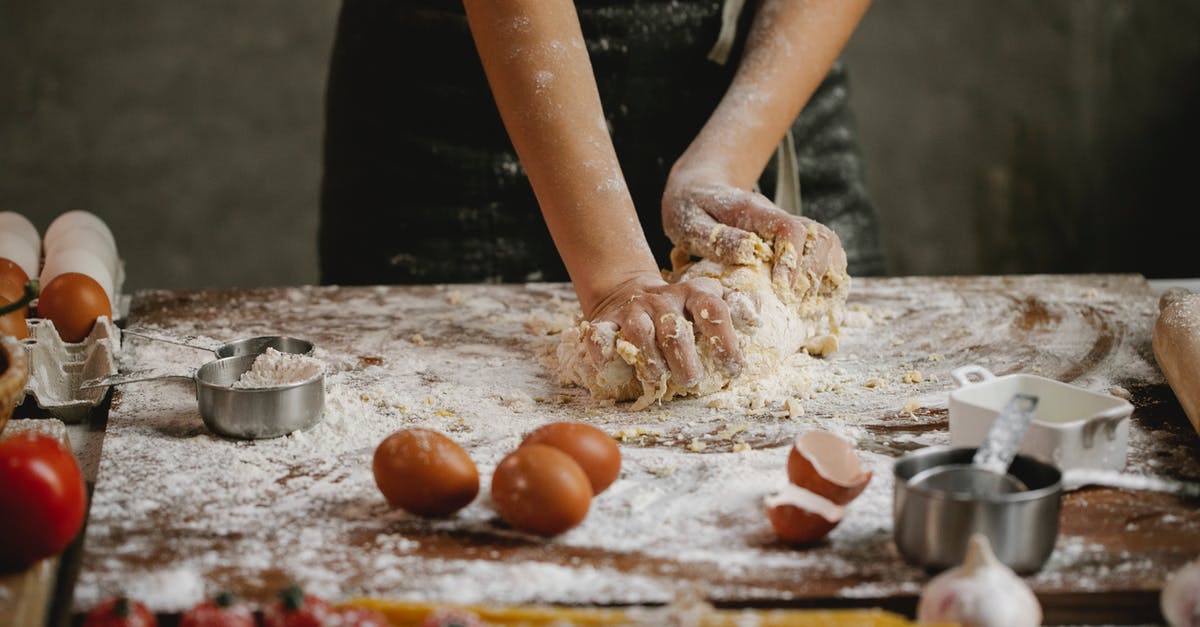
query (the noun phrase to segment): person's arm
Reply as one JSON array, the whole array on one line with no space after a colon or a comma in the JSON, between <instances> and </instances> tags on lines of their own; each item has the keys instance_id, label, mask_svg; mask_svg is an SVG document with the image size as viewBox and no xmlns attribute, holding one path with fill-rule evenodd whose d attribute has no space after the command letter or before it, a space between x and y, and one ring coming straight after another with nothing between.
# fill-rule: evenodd
<instances>
[{"instance_id":1,"label":"person's arm","mask_svg":"<svg viewBox=\"0 0 1200 627\"><path fill-rule=\"evenodd\" d=\"M774 242L777 278L802 289L816 288L826 274L839 275L845 266L845 257L836 234L815 222L786 214L763 196L751 191L775 148L828 71L868 7L870 0L764 0L755 16L742 59L730 87L697 137L673 167L664 196L664 226L671 239L689 253L735 263L749 263L764 255L757 235Z\"/></svg>"},{"instance_id":2,"label":"person's arm","mask_svg":"<svg viewBox=\"0 0 1200 627\"><path fill-rule=\"evenodd\" d=\"M699 362L692 333L680 333L684 319L691 319L703 336L727 358L727 369L737 371L741 358L721 291L703 283L665 284L644 235L609 136L592 69L573 3L568 0L465 0L467 18L490 85L510 139L526 171L554 242L567 268L586 318L616 322L625 338L640 349L644 362L637 365L640 379L658 381L668 370L680 385L690 386L699 375Z\"/></svg>"}]
</instances>

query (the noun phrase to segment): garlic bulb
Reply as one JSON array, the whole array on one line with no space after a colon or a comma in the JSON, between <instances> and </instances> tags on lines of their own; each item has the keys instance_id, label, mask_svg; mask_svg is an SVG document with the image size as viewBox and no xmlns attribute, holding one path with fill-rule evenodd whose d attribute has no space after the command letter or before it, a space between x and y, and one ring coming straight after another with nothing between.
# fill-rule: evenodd
<instances>
[{"instance_id":1,"label":"garlic bulb","mask_svg":"<svg viewBox=\"0 0 1200 627\"><path fill-rule=\"evenodd\" d=\"M980 533L971 537L964 563L935 577L926 585L919 600L917 616L921 622L943 622L958 623L966 627L1018 627L1039 625L1042 618L1041 608L1035 596L1022 579L996 558L986 537Z\"/></svg>"},{"instance_id":2,"label":"garlic bulb","mask_svg":"<svg viewBox=\"0 0 1200 627\"><path fill-rule=\"evenodd\" d=\"M1200 627L1200 559L1186 565L1171 575L1163 589L1160 599L1160 607L1163 615L1171 627Z\"/></svg>"}]
</instances>

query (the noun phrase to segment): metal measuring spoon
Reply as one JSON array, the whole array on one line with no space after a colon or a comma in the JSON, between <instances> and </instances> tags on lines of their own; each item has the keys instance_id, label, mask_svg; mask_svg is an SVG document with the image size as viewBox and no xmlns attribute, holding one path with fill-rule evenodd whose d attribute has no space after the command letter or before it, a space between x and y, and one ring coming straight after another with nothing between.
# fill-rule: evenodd
<instances>
[{"instance_id":1,"label":"metal measuring spoon","mask_svg":"<svg viewBox=\"0 0 1200 627\"><path fill-rule=\"evenodd\" d=\"M1025 394L1015 394L1009 401L993 423L987 435L976 451L971 464L954 464L933 467L916 474L909 481L910 486L935 490L976 498L1025 491L1029 488L1021 481L1007 472L1016 455L1022 437L1031 421L1038 402L1038 397Z\"/></svg>"}]
</instances>

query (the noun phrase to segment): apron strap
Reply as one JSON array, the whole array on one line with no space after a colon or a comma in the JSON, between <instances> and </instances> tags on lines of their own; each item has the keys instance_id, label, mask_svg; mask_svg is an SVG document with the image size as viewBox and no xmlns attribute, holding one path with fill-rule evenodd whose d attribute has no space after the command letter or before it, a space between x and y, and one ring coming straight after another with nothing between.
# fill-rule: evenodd
<instances>
[{"instance_id":1,"label":"apron strap","mask_svg":"<svg viewBox=\"0 0 1200 627\"><path fill-rule=\"evenodd\" d=\"M724 0L721 17L722 21L721 26L717 40L706 58L720 65L725 65L736 40L738 20L746 0Z\"/></svg>"}]
</instances>

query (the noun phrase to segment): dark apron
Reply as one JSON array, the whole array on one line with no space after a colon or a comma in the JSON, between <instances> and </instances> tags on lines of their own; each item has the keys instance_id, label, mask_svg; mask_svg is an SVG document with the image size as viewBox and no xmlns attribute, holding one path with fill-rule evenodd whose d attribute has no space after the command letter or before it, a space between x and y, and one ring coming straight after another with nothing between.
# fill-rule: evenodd
<instances>
[{"instance_id":1,"label":"dark apron","mask_svg":"<svg viewBox=\"0 0 1200 627\"><path fill-rule=\"evenodd\" d=\"M331 62L328 88L320 231L321 278L323 283L360 284L568 280L531 190L502 125L468 29L461 3L453 0L344 0ZM670 167L697 134L729 84L745 38L738 37L728 64L722 66L706 59L721 26L721 1L640 0L623 2L580 0L576 4L618 157L649 242L661 267L666 267L671 246L661 228L661 196ZM845 69L837 64L794 124L804 214L832 227L844 241L852 275L877 274L883 270L875 213L866 191L850 113ZM759 182L768 195L775 189L775 158ZM747 2L738 30L744 35L753 16L755 2Z\"/></svg>"}]
</instances>

